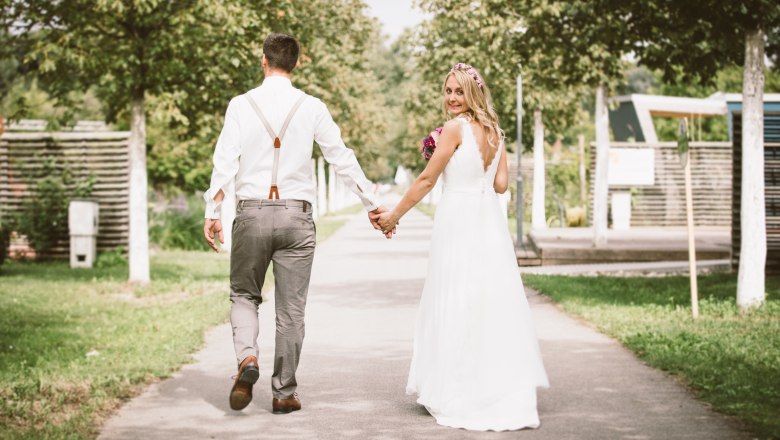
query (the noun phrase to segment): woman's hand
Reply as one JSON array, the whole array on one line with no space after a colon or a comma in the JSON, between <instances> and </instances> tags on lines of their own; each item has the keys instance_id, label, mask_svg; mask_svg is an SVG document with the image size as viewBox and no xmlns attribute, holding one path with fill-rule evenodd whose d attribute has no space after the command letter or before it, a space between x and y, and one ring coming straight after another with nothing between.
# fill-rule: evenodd
<instances>
[{"instance_id":1,"label":"woman's hand","mask_svg":"<svg viewBox=\"0 0 780 440\"><path fill-rule=\"evenodd\" d=\"M399 220L393 210L389 212L384 212L380 214L377 223L382 228L383 233L387 234L391 232L395 234L397 224Z\"/></svg>"}]
</instances>

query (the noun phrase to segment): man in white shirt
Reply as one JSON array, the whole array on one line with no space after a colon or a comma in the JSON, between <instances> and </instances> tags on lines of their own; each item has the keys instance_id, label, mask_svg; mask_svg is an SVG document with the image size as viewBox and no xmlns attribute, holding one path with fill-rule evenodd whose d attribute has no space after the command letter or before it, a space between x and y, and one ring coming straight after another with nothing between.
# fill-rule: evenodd
<instances>
[{"instance_id":1,"label":"man in white shirt","mask_svg":"<svg viewBox=\"0 0 780 440\"><path fill-rule=\"evenodd\" d=\"M313 142L317 142L325 159L334 167L338 176L361 200L375 229L378 214L385 211L371 190L373 186L366 178L352 150L346 147L337 126L324 103L292 86L291 73L298 61L299 44L293 37L283 34L270 34L264 42L262 62L265 78L261 86L231 100L226 113L224 125L215 149L211 185L204 195L206 206L204 234L209 245L218 252L215 236L223 242L220 208L226 186L234 177L238 204L233 230L230 282L231 318L238 373L230 393L230 407L235 410L244 409L252 400L252 388L259 375L257 360L258 313L264 277L270 262L274 261L276 324L275 358L272 379L273 413L287 413L301 409L295 376L304 335L304 312L315 246L315 230L311 208L317 193L310 174Z\"/></svg>"}]
</instances>

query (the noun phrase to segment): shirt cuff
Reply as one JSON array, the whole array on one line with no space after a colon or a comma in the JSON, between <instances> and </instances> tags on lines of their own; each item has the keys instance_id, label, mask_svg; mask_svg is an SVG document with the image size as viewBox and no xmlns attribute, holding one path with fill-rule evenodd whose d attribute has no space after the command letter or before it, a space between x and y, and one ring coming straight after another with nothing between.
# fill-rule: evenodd
<instances>
[{"instance_id":1,"label":"shirt cuff","mask_svg":"<svg viewBox=\"0 0 780 440\"><path fill-rule=\"evenodd\" d=\"M207 202L205 212L205 218L210 219L221 219L221 202L211 202Z\"/></svg>"},{"instance_id":2,"label":"shirt cuff","mask_svg":"<svg viewBox=\"0 0 780 440\"><path fill-rule=\"evenodd\" d=\"M372 211L377 209L382 205L381 201L377 199L373 193L362 193L363 197L361 198L361 202L362 202L366 211Z\"/></svg>"}]
</instances>

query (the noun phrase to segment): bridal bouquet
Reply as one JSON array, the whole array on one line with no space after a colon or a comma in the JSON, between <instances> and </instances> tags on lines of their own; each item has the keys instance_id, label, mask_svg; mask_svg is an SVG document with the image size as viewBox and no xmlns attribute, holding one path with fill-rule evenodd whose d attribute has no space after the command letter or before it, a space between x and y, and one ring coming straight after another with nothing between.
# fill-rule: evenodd
<instances>
[{"instance_id":1,"label":"bridal bouquet","mask_svg":"<svg viewBox=\"0 0 780 440\"><path fill-rule=\"evenodd\" d=\"M426 137L422 139L422 146L420 150L423 157L426 161L430 159L435 149L440 135L443 127L438 127L433 131Z\"/></svg>"}]
</instances>

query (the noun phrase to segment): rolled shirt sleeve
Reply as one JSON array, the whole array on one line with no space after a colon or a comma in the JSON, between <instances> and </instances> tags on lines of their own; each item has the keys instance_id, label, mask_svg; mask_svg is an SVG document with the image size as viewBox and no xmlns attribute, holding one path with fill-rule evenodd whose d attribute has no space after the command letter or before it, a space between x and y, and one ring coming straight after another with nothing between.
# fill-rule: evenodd
<instances>
[{"instance_id":1,"label":"rolled shirt sleeve","mask_svg":"<svg viewBox=\"0 0 780 440\"><path fill-rule=\"evenodd\" d=\"M230 181L234 178L239 169L240 143L239 123L236 114L235 97L230 103L226 112L224 125L217 142L213 158L213 169L210 186L203 196L206 203L205 218L220 219L221 203L214 200L219 191L225 188Z\"/></svg>"},{"instance_id":2,"label":"rolled shirt sleeve","mask_svg":"<svg viewBox=\"0 0 780 440\"><path fill-rule=\"evenodd\" d=\"M351 191L358 196L367 211L376 210L381 204L373 190L373 183L367 179L355 156L354 151L346 146L341 136L341 132L324 103L317 101L321 107L318 112L314 139L319 146L326 161L333 166L337 175Z\"/></svg>"}]
</instances>

